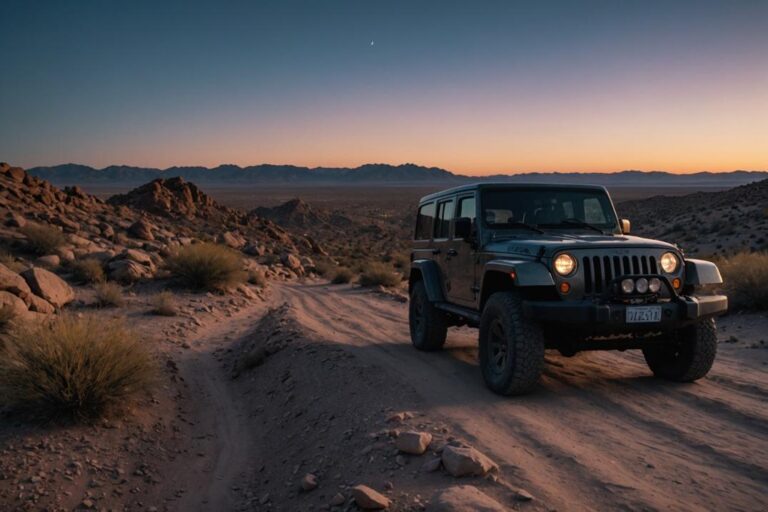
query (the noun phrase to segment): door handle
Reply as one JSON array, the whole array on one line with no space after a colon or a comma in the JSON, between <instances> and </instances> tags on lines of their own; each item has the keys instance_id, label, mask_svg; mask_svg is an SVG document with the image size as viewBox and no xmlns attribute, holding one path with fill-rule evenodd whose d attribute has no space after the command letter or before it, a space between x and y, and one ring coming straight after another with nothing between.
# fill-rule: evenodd
<instances>
[{"instance_id":1,"label":"door handle","mask_svg":"<svg viewBox=\"0 0 768 512\"><path fill-rule=\"evenodd\" d=\"M447 251L447 255L450 256L457 256L458 254L458 253L455 249L451 249Z\"/></svg>"}]
</instances>

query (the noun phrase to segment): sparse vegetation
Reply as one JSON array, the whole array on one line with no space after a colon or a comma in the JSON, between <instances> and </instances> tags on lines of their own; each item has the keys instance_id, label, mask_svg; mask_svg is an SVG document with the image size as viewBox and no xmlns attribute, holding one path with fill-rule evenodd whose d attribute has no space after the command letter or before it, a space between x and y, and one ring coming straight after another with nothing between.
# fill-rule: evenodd
<instances>
[{"instance_id":1,"label":"sparse vegetation","mask_svg":"<svg viewBox=\"0 0 768 512\"><path fill-rule=\"evenodd\" d=\"M333 277L331 282L334 284L343 284L351 282L354 277L354 273L348 268L344 267L340 267L335 273Z\"/></svg>"},{"instance_id":2,"label":"sparse vegetation","mask_svg":"<svg viewBox=\"0 0 768 512\"><path fill-rule=\"evenodd\" d=\"M152 366L150 356L144 347L121 321L99 319L89 316L80 318L66 315L47 323L14 330L0 349L0 400L5 405L25 412L39 419L46 420L60 419L95 420L122 404L149 384L152 378Z\"/></svg>"},{"instance_id":3,"label":"sparse vegetation","mask_svg":"<svg viewBox=\"0 0 768 512\"><path fill-rule=\"evenodd\" d=\"M726 292L729 298L730 308L737 309L768 310L768 304L768 260L768 253L760 252L744 252L722 260L718 262L724 279Z\"/></svg>"},{"instance_id":4,"label":"sparse vegetation","mask_svg":"<svg viewBox=\"0 0 768 512\"><path fill-rule=\"evenodd\" d=\"M175 298L172 292L166 290L159 293L154 296L151 301L152 308L151 313L162 316L174 316L177 314L177 310Z\"/></svg>"},{"instance_id":5,"label":"sparse vegetation","mask_svg":"<svg viewBox=\"0 0 768 512\"><path fill-rule=\"evenodd\" d=\"M0 332L3 332L9 329L12 325L17 316L16 311L11 305L5 305L0 308Z\"/></svg>"},{"instance_id":6,"label":"sparse vegetation","mask_svg":"<svg viewBox=\"0 0 768 512\"><path fill-rule=\"evenodd\" d=\"M31 250L38 254L43 255L51 254L57 249L66 243L66 238L63 232L51 225L30 223L21 228L21 232L27 237L27 243Z\"/></svg>"},{"instance_id":7,"label":"sparse vegetation","mask_svg":"<svg viewBox=\"0 0 768 512\"><path fill-rule=\"evenodd\" d=\"M167 267L172 274L180 278L189 286L196 289L222 290L244 281L246 276L241 269L241 259L239 255L227 247L222 245L209 243L200 243L181 248L166 261Z\"/></svg>"},{"instance_id":8,"label":"sparse vegetation","mask_svg":"<svg viewBox=\"0 0 768 512\"><path fill-rule=\"evenodd\" d=\"M119 284L112 282L103 282L95 284L94 288L96 292L96 304L100 307L120 307L124 305L123 289Z\"/></svg>"},{"instance_id":9,"label":"sparse vegetation","mask_svg":"<svg viewBox=\"0 0 768 512\"><path fill-rule=\"evenodd\" d=\"M253 285L260 287L265 287L267 284L267 279L263 271L253 269L248 272L248 282Z\"/></svg>"},{"instance_id":10,"label":"sparse vegetation","mask_svg":"<svg viewBox=\"0 0 768 512\"><path fill-rule=\"evenodd\" d=\"M92 258L81 260L73 261L70 266L75 280L82 283L97 283L105 280L105 274L101 262Z\"/></svg>"},{"instance_id":11,"label":"sparse vegetation","mask_svg":"<svg viewBox=\"0 0 768 512\"><path fill-rule=\"evenodd\" d=\"M26 266L22 263L17 260L13 255L4 250L0 250L0 264L2 264L12 271L19 273L25 270Z\"/></svg>"},{"instance_id":12,"label":"sparse vegetation","mask_svg":"<svg viewBox=\"0 0 768 512\"><path fill-rule=\"evenodd\" d=\"M401 279L388 265L381 263L374 262L369 265L359 277L359 283L363 286L377 286L392 287L396 286L400 283Z\"/></svg>"}]
</instances>

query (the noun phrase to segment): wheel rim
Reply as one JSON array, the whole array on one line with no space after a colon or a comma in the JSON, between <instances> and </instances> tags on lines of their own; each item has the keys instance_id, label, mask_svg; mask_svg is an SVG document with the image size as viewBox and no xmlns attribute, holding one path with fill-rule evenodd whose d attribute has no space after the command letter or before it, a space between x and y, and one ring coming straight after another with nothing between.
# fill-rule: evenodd
<instances>
[{"instance_id":1,"label":"wheel rim","mask_svg":"<svg viewBox=\"0 0 768 512\"><path fill-rule=\"evenodd\" d=\"M489 351L489 364L494 373L502 373L506 367L508 358L508 346L503 326L500 321L495 320L492 324L489 330L489 341L488 345Z\"/></svg>"}]
</instances>

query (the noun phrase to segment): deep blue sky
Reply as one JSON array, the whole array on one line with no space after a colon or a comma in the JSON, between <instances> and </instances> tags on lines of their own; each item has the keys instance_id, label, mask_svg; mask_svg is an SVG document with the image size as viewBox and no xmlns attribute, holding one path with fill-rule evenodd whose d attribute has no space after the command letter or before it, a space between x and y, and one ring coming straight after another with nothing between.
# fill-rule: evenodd
<instances>
[{"instance_id":1,"label":"deep blue sky","mask_svg":"<svg viewBox=\"0 0 768 512\"><path fill-rule=\"evenodd\" d=\"M1 1L0 6L0 159L24 166L77 162L100 166L114 163L139 165L292 163L304 165L353 165L374 161L397 163L408 161L466 172L545 170L610 170L637 168L683 171L768 167L768 1L624 2L402 1L161 2L157 1Z\"/></svg>"}]
</instances>

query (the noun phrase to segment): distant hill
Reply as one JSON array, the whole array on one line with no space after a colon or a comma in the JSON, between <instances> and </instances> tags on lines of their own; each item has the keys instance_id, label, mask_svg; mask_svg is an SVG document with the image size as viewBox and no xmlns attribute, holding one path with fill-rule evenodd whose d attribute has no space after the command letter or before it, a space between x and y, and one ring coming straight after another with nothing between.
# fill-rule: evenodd
<instances>
[{"instance_id":1,"label":"distant hill","mask_svg":"<svg viewBox=\"0 0 768 512\"><path fill-rule=\"evenodd\" d=\"M353 168L311 168L288 165L276 165L266 164L244 167L233 165L221 165L215 168L197 167L172 167L164 169L123 166L111 166L100 169L78 164L65 164L49 167L37 167L29 169L29 173L61 186L67 185L110 184L140 185L159 178L181 177L199 184L297 184L434 184L457 185L470 182L489 181L557 183L586 183L617 187L709 186L726 188L745 184L768 178L768 171L735 171L723 173L704 172L689 174L675 174L664 172L623 171L612 173L529 173L475 177L456 174L443 169L412 164L393 165L383 164L368 164Z\"/></svg>"}]
</instances>

